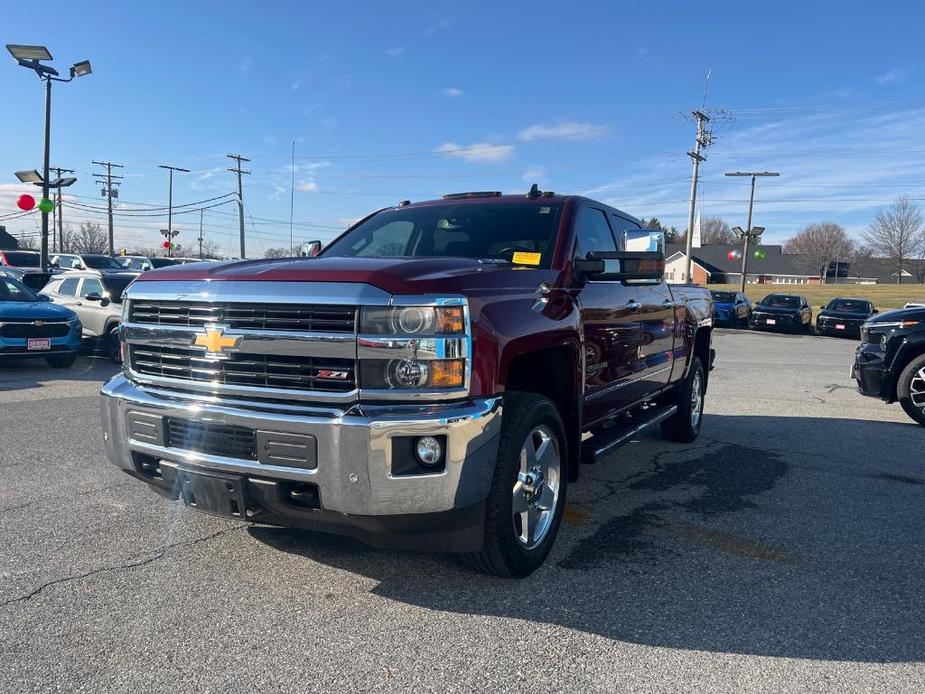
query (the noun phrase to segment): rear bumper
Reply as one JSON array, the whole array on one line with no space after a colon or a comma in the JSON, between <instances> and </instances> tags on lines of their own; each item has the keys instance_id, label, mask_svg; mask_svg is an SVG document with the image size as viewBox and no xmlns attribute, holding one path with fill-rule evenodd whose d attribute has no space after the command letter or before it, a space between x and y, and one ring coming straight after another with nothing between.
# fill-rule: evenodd
<instances>
[{"instance_id":1,"label":"rear bumper","mask_svg":"<svg viewBox=\"0 0 925 694\"><path fill-rule=\"evenodd\" d=\"M500 397L436 406L401 406L353 408L345 411L329 408L280 408L251 402L234 406L209 399L188 399L140 387L119 374L103 387L101 411L107 455L112 463L173 499L180 495L175 480L180 471L237 475L245 484L247 509L240 518L256 522L314 529L353 536L374 545L437 551L474 551L482 545L484 509L495 465L501 421ZM315 465L310 469L207 452L208 446L178 447L171 442L170 423L179 421L204 426L234 427L234 431L308 437L316 447ZM407 453L395 440L428 435L445 437L445 468L435 474L421 469L408 474ZM294 489L303 498L294 500Z\"/></svg>"}]
</instances>

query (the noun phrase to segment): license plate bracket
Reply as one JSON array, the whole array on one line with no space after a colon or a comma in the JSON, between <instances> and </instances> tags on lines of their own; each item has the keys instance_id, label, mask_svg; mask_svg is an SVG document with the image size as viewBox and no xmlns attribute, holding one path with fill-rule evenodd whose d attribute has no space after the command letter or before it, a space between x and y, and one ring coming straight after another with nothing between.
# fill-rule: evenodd
<instances>
[{"instance_id":1,"label":"license plate bracket","mask_svg":"<svg viewBox=\"0 0 925 694\"><path fill-rule=\"evenodd\" d=\"M165 480L175 488L186 506L205 512L228 517L244 518L246 510L246 481L245 476L213 472L198 472L162 463L161 470Z\"/></svg>"},{"instance_id":2,"label":"license plate bracket","mask_svg":"<svg viewBox=\"0 0 925 694\"><path fill-rule=\"evenodd\" d=\"M27 351L47 351L51 349L51 342L50 338L27 338Z\"/></svg>"}]
</instances>

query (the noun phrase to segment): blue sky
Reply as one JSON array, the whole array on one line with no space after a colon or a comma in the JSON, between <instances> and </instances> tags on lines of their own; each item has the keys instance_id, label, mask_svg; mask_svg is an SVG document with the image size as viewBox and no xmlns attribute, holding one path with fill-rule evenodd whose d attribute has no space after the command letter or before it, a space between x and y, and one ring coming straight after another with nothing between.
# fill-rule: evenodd
<instances>
[{"instance_id":1,"label":"blue sky","mask_svg":"<svg viewBox=\"0 0 925 694\"><path fill-rule=\"evenodd\" d=\"M82 58L93 61L94 74L55 88L52 163L79 171L71 203L101 207L105 201L91 181L94 158L125 164L120 212L166 204L167 180L158 163L192 169L175 177L174 203L188 203L230 192L235 184L225 154L238 152L252 159L245 186L249 256L288 243L291 142L296 141L295 238L331 238L348 222L378 207L459 190L525 191L533 181L556 191L588 194L633 213L685 227L693 126L684 115L703 101L704 77L712 69L707 106L727 112L715 120L716 141L703 168L701 211L744 226L748 179L724 179L723 171L779 169L781 178L760 182L754 223L767 227L767 242L781 241L806 224L831 218L857 234L900 192L925 200L925 54L920 47L925 11L920 3L615 3L522 3L436 2L424 3L209 2L111 3L53 3L44 19L22 2L4 7L3 43L45 43L61 69ZM40 81L7 57L0 61L0 215L15 211L15 171L41 164L43 102ZM139 216L116 218L117 246L155 247L165 219ZM236 249L236 208L231 204L205 211L205 234L229 253ZM198 214L174 217L181 243L191 244L198 231ZM4 222L12 232L36 232L35 218ZM105 219L95 211L68 209L65 220Z\"/></svg>"}]
</instances>

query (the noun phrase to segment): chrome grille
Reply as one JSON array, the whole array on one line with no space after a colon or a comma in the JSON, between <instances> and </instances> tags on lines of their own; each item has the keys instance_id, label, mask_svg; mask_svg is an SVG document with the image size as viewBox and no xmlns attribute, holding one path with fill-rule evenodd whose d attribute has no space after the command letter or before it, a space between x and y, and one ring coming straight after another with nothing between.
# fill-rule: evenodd
<instances>
[{"instance_id":1,"label":"chrome grille","mask_svg":"<svg viewBox=\"0 0 925 694\"><path fill-rule=\"evenodd\" d=\"M206 423L169 417L167 422L168 446L204 453L252 460L257 458L254 429L216 423Z\"/></svg>"},{"instance_id":2,"label":"chrome grille","mask_svg":"<svg viewBox=\"0 0 925 694\"><path fill-rule=\"evenodd\" d=\"M188 381L194 381L225 385L340 393L352 391L356 387L355 360L345 359L236 352L230 353L226 359L217 360L206 358L201 350L159 346L131 345L129 350L131 369L138 374Z\"/></svg>"},{"instance_id":3,"label":"chrome grille","mask_svg":"<svg viewBox=\"0 0 925 694\"><path fill-rule=\"evenodd\" d=\"M356 328L356 306L335 305L230 303L153 301L138 300L130 303L130 321L139 324L167 325L199 327L209 323L219 323L231 329L248 329L272 331L321 332L354 333Z\"/></svg>"}]
</instances>

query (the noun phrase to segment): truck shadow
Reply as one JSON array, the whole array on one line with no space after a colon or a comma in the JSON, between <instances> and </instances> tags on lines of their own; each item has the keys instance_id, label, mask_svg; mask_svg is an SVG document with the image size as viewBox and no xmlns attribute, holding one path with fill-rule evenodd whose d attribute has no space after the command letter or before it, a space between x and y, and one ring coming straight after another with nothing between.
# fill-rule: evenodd
<instances>
[{"instance_id":1,"label":"truck shadow","mask_svg":"<svg viewBox=\"0 0 925 694\"><path fill-rule=\"evenodd\" d=\"M348 539L291 530L252 527L251 536L276 548L377 580L375 594L423 608L469 614L498 616L556 625L644 645L742 654L875 662L917 662L925 660L921 627L925 614L925 511L921 457L925 431L915 425L838 419L732 416L707 416L701 440L688 448L667 443L653 436L644 437L610 463L583 470L582 480L572 487L562 533L546 566L526 580L510 581L481 576L460 568L451 558L375 550Z\"/></svg>"}]
</instances>

